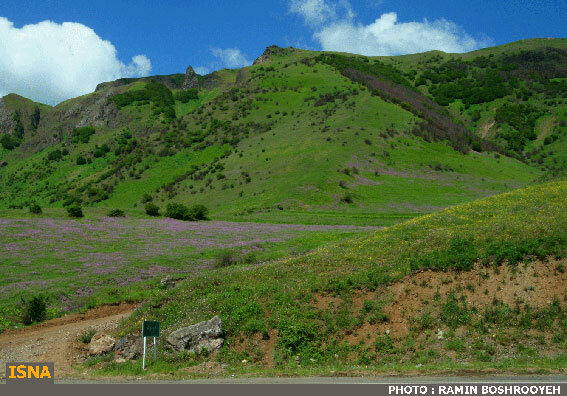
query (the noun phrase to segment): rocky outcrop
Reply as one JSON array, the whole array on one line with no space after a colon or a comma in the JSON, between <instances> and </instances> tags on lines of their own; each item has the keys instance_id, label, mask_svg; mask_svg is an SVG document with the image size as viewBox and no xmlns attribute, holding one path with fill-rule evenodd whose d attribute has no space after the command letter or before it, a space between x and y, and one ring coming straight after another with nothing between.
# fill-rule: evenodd
<instances>
[{"instance_id":1,"label":"rocky outcrop","mask_svg":"<svg viewBox=\"0 0 567 396\"><path fill-rule=\"evenodd\" d=\"M114 347L115 354L119 360L121 357L122 359L131 360L135 359L143 354L143 338L140 336L130 335L126 335L117 342Z\"/></svg>"},{"instance_id":2,"label":"rocky outcrop","mask_svg":"<svg viewBox=\"0 0 567 396\"><path fill-rule=\"evenodd\" d=\"M13 125L12 114L13 112L9 110L6 106L3 98L0 98L0 134L6 133L11 134L13 131Z\"/></svg>"},{"instance_id":3,"label":"rocky outcrop","mask_svg":"<svg viewBox=\"0 0 567 396\"><path fill-rule=\"evenodd\" d=\"M280 47L276 45L272 45L268 47L267 47L264 52L261 56L254 60L253 65L261 64L270 61L273 55L284 55L295 50L293 47L283 48Z\"/></svg>"},{"instance_id":4,"label":"rocky outcrop","mask_svg":"<svg viewBox=\"0 0 567 396\"><path fill-rule=\"evenodd\" d=\"M76 127L90 126L99 127L107 125L116 115L118 113L118 109L114 103L109 103L107 98L117 93L115 90L109 90L102 93L92 94L86 97L82 100L76 101L73 105L68 108L62 116L62 121L69 120L76 120L73 126Z\"/></svg>"},{"instance_id":5,"label":"rocky outcrop","mask_svg":"<svg viewBox=\"0 0 567 396\"><path fill-rule=\"evenodd\" d=\"M199 81L197 75L194 70L191 66L189 66L186 71L184 81L182 86L182 90L186 90L194 88L198 88L199 85Z\"/></svg>"},{"instance_id":6,"label":"rocky outcrop","mask_svg":"<svg viewBox=\"0 0 567 396\"><path fill-rule=\"evenodd\" d=\"M167 337L166 342L168 348L180 352L185 350L198 353L205 349L210 352L218 350L222 347L224 341L222 327L222 321L217 315L211 319L194 325L176 330Z\"/></svg>"},{"instance_id":7,"label":"rocky outcrop","mask_svg":"<svg viewBox=\"0 0 567 396\"><path fill-rule=\"evenodd\" d=\"M89 355L93 356L97 355L101 355L110 352L114 348L115 344L115 339L105 334L96 334L91 340L88 346L89 351Z\"/></svg>"}]
</instances>

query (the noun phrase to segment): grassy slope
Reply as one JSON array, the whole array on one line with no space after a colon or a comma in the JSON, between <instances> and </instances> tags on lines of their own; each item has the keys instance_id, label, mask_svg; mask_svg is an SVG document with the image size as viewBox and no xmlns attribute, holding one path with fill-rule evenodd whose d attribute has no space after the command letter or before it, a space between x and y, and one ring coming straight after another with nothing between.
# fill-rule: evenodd
<instances>
[{"instance_id":1,"label":"grassy slope","mask_svg":"<svg viewBox=\"0 0 567 396\"><path fill-rule=\"evenodd\" d=\"M540 175L539 171L509 158L476 153L461 155L443 143L428 143L405 132L416 119L413 115L394 104L385 102L325 65L309 66L297 61L319 53L295 51L275 58L273 62L236 71L222 71L218 73L219 86L212 90L202 90L198 101L174 104L179 118L188 125L183 130L152 117L150 105L128 106L119 112L123 125L99 127L89 143L68 145L71 155L56 163L45 163L48 152L65 145L57 144L32 156L14 152L6 156L9 165L0 169L0 178L5 181L3 205L23 203L33 197L43 206L61 207L62 200L51 202L56 191L66 191L62 196L67 196L79 188L86 191L88 186L100 189L107 187L110 198L95 205L102 207L139 208L143 194L151 194L160 207L173 200L188 203L204 203L211 209L213 218L278 222L388 224L426 212L526 185ZM224 180L211 173L201 180L174 181L192 165L208 165L226 149L219 137L206 152L193 152L193 148L174 146L176 155L162 157L156 154L164 145L167 132L179 136L208 129L212 119L230 122L234 125L273 123L268 132L245 135L228 158L222 160ZM79 154L88 156L98 144L108 143L112 149L116 137L123 129L127 126L146 151L141 153L141 161L125 168L119 175L104 178L104 174L116 159L112 153L83 166L77 166L74 161ZM315 99L323 94L345 92L348 98L321 106L314 106ZM82 98L63 103L55 108L62 114ZM339 171L356 166L360 174L347 175ZM250 100L252 107L244 114L238 109ZM136 82L120 89L139 89L142 83ZM238 99L234 102L227 91L235 88ZM347 194L353 199L352 205L341 202ZM251 182L246 182L241 172L249 172ZM238 83L237 75L244 78L245 84ZM384 133L388 130L395 131L390 137ZM435 171L440 166L450 171ZM169 184L174 187L168 189L159 188Z\"/></svg>"},{"instance_id":2,"label":"grassy slope","mask_svg":"<svg viewBox=\"0 0 567 396\"><path fill-rule=\"evenodd\" d=\"M557 99L550 98L538 91L538 84L530 85L521 82L519 87L532 91L533 95L527 100L521 100L517 91L500 99L470 106L464 106L460 100L456 100L448 107L456 117L462 119L469 128L487 138L496 140L499 133L510 129L508 125L495 122L495 110L502 105L512 103L523 103L534 107L542 112L537 121L534 129L538 138L534 141L528 141L524 150L531 165L556 174L563 174L567 168L567 160L564 149L567 144L567 103L564 91ZM563 38L551 39L544 38L540 39L529 39L461 54L453 54L437 51L393 57L372 57L393 66L407 73L413 70L418 72L417 76L424 71L441 65L452 60L470 62L480 57L485 57L490 60L496 62L503 57L530 51L537 52L547 48L562 50L567 50L567 39ZM550 143L545 141L545 137L556 135L559 138ZM428 93L431 83L419 87L424 93ZM480 119L474 122L472 115L478 111ZM551 79L559 82L565 78ZM476 68L476 71L488 69ZM501 139L499 143L505 144Z\"/></svg>"},{"instance_id":3,"label":"grassy slope","mask_svg":"<svg viewBox=\"0 0 567 396\"><path fill-rule=\"evenodd\" d=\"M457 206L396 225L365 237L322 248L304 256L282 260L255 268L235 267L206 273L184 282L171 292L160 292L124 324L122 332L138 331L141 319L161 320L165 335L180 326L195 323L217 314L222 318L228 342L216 359L231 363L237 372L265 370L267 361L261 342L243 344L245 339L260 340L262 333L271 338L275 371L298 370L293 357L299 354L303 366L312 367L311 373L329 367L370 366L372 370L414 370L417 363L425 364L423 369L499 367L505 369L524 367L565 367L565 350L567 339L564 301L544 302L540 308L528 307L534 303L529 299L516 310L498 301L501 292L495 292L494 311L459 298L459 289L440 295L428 317L413 318L417 324L408 335L398 339L380 335L378 328L389 327L383 308L388 304L387 286L423 268L451 271L457 268L467 271L478 260L486 262L488 266L512 265L528 257L566 257L565 233L567 221L567 182L557 182L531 187ZM154 371L161 372L201 362L203 357L169 355L164 353ZM538 339L556 354L540 359L525 346ZM137 371L135 363L122 366L111 364L105 370L112 373ZM375 292L373 298L363 303L359 312L352 300L357 294ZM369 339L353 343L349 340L361 330L370 326ZM447 333L441 342L432 335L439 326ZM331 300L335 304L321 305L321 300ZM549 332L555 337L543 342ZM241 359L248 359L249 365L240 364ZM413 292L417 286L407 285Z\"/></svg>"}]
</instances>

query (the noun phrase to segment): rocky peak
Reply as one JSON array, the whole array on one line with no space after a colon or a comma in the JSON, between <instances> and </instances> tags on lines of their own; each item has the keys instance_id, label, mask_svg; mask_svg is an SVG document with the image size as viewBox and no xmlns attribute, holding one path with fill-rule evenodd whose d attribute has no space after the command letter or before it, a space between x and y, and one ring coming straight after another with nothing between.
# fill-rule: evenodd
<instances>
[{"instance_id":1,"label":"rocky peak","mask_svg":"<svg viewBox=\"0 0 567 396\"><path fill-rule=\"evenodd\" d=\"M289 52L294 50L294 47L282 48L276 45L272 45L267 47L262 55L255 60L254 59L253 65L264 63L270 60L272 55L284 55Z\"/></svg>"},{"instance_id":2,"label":"rocky peak","mask_svg":"<svg viewBox=\"0 0 567 396\"><path fill-rule=\"evenodd\" d=\"M189 66L186 71L184 81L182 86L182 90L187 90L193 88L197 88L199 84L198 78L197 75L194 70L191 66Z\"/></svg>"}]
</instances>

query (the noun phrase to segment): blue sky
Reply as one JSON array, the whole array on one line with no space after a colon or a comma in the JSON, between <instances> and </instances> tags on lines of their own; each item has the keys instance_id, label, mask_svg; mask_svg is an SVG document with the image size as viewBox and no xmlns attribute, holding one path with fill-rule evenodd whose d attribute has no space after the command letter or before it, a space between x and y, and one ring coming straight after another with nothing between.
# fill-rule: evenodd
<instances>
[{"instance_id":1,"label":"blue sky","mask_svg":"<svg viewBox=\"0 0 567 396\"><path fill-rule=\"evenodd\" d=\"M373 55L391 55L435 49L458 52L534 37L567 37L567 0L479 0L475 1L423 0L253 0L163 1L132 0L96 1L68 0L50 1L2 0L0 4L0 57L0 96L14 91L25 96L54 104L69 97L89 92L99 82L124 76L183 72L189 64L202 73L224 67L238 67L248 64L270 44L316 49L340 50ZM68 21L75 24L60 25Z\"/></svg>"}]
</instances>

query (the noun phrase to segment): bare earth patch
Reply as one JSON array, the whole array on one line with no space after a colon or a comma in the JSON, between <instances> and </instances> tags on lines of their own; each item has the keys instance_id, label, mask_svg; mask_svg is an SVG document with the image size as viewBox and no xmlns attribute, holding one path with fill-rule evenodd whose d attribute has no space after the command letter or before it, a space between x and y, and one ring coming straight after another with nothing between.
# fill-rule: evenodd
<instances>
[{"instance_id":1,"label":"bare earth patch","mask_svg":"<svg viewBox=\"0 0 567 396\"><path fill-rule=\"evenodd\" d=\"M90 310L83 314L74 314L50 320L38 325L17 329L11 329L0 334L0 378L5 378L5 362L54 362L56 374L58 378L76 373L72 366L83 361L86 355L85 348L78 340L79 335L86 331L93 330L108 333L117 327L122 320L129 316L135 308L135 304L123 303L119 305L107 305Z\"/></svg>"}]
</instances>

